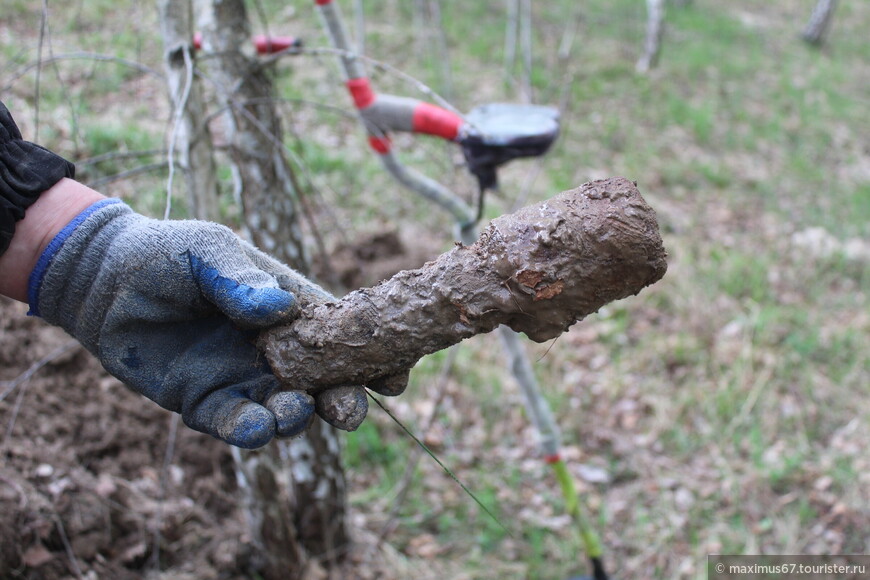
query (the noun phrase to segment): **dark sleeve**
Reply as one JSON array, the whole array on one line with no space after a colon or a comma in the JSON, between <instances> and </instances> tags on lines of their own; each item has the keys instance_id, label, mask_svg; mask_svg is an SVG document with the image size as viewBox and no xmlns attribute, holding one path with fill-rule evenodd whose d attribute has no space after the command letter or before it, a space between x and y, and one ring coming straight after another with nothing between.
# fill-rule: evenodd
<instances>
[{"instance_id":1,"label":"dark sleeve","mask_svg":"<svg viewBox=\"0 0 870 580\"><path fill-rule=\"evenodd\" d=\"M22 219L27 208L34 203L40 194L53 186L64 177L74 177L75 168L72 163L38 145L23 140L17 125L5 105L0 101L0 255L7 249L14 233L16 222Z\"/></svg>"}]
</instances>

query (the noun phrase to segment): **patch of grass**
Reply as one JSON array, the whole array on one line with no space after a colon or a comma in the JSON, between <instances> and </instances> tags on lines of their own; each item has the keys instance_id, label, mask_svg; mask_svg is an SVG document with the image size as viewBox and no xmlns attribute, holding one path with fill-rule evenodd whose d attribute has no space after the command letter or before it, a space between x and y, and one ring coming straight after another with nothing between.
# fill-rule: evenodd
<instances>
[{"instance_id":1,"label":"patch of grass","mask_svg":"<svg viewBox=\"0 0 870 580\"><path fill-rule=\"evenodd\" d=\"M383 439L377 426L370 423L363 423L357 431L350 433L345 440L345 452L344 459L349 468L358 468L368 464L387 465L396 461L405 454L406 450L404 445L399 446L389 443Z\"/></svg>"},{"instance_id":2,"label":"patch of grass","mask_svg":"<svg viewBox=\"0 0 870 580\"><path fill-rule=\"evenodd\" d=\"M109 122L103 122L81 127L81 133L83 140L83 154L89 157L95 157L108 154L147 151L159 148L161 142L155 139L154 135L140 127L127 124L123 125ZM118 169L118 165L112 165L110 169Z\"/></svg>"},{"instance_id":3,"label":"patch of grass","mask_svg":"<svg viewBox=\"0 0 870 580\"><path fill-rule=\"evenodd\" d=\"M709 257L709 265L711 269L703 274L711 280L718 280L718 291L741 300L749 300L759 303L767 302L773 298L773 290L768 279L771 263L770 257L745 254L732 249L714 248Z\"/></svg>"},{"instance_id":4,"label":"patch of grass","mask_svg":"<svg viewBox=\"0 0 870 580\"><path fill-rule=\"evenodd\" d=\"M695 140L701 145L706 145L710 144L716 122L714 116L713 104L706 102L695 104L688 102L678 95L670 94L668 102L669 116L665 124L683 126L689 128L694 136Z\"/></svg>"}]
</instances>

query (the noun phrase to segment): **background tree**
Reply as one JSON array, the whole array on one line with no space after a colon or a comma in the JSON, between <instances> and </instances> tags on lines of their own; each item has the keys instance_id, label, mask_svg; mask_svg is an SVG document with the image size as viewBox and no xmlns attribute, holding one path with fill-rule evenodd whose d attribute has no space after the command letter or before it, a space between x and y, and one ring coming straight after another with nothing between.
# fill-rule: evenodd
<instances>
[{"instance_id":1,"label":"background tree","mask_svg":"<svg viewBox=\"0 0 870 580\"><path fill-rule=\"evenodd\" d=\"M164 48L164 60L170 99L173 109L173 125L170 131L168 148L171 168L177 165L183 170L190 215L200 219L215 221L219 219L217 173L212 138L206 122L206 104L204 99L201 78L195 74L195 59L193 42L192 5L191 0L159 0L158 5ZM172 199L173 171L171 171L168 186L167 199Z\"/></svg>"},{"instance_id":2,"label":"background tree","mask_svg":"<svg viewBox=\"0 0 870 580\"><path fill-rule=\"evenodd\" d=\"M833 17L837 4L837 0L819 0L815 6L808 22L802 33L802 38L808 43L815 46L819 46L823 44L830 28Z\"/></svg>"},{"instance_id":3,"label":"background tree","mask_svg":"<svg viewBox=\"0 0 870 580\"><path fill-rule=\"evenodd\" d=\"M665 11L664 0L647 0L647 21L646 34L643 54L636 64L636 69L640 72L646 72L653 68L657 65L661 49L661 45L664 32L664 19Z\"/></svg>"},{"instance_id":4,"label":"background tree","mask_svg":"<svg viewBox=\"0 0 870 580\"><path fill-rule=\"evenodd\" d=\"M233 170L236 196L242 210L244 228L253 243L305 274L310 268L301 239L292 170L283 152L281 121L274 104L274 86L269 72L251 55L250 28L243 1L201 2L196 4L207 60L208 81L217 101L225 110L226 145ZM278 441L259 451L233 450L247 518L257 554L255 565L266 578L299 577L318 562L333 563L340 560L349 543L346 519L345 479L340 460L340 444L332 428L318 420L304 437L291 441ZM163 0L161 7L170 89L176 110L179 160L186 173L196 216L211 219L218 217L214 187L215 164L206 150L207 131L202 120L202 101L194 73L191 42L191 0Z\"/></svg>"}]
</instances>

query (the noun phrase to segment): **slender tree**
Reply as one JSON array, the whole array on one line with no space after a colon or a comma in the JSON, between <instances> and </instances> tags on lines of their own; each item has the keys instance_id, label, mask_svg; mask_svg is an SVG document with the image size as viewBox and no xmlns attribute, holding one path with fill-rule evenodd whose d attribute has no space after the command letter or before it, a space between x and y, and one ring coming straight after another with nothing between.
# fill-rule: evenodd
<instances>
[{"instance_id":1,"label":"slender tree","mask_svg":"<svg viewBox=\"0 0 870 580\"><path fill-rule=\"evenodd\" d=\"M193 41L192 7L191 0L159 0L158 4L162 34L164 42L164 60L170 99L173 109L173 120L169 139L170 167L179 167L183 172L186 185L189 214L199 219L215 221L219 219L218 193L213 145L206 121L206 110L200 78L195 73L195 65ZM172 194L174 180L170 180L168 196Z\"/></svg>"},{"instance_id":2,"label":"slender tree","mask_svg":"<svg viewBox=\"0 0 870 580\"><path fill-rule=\"evenodd\" d=\"M665 11L664 0L646 0L648 17L645 41L643 54L636 64L637 71L642 72L647 72L657 65L661 49L661 45L664 32L664 15Z\"/></svg>"},{"instance_id":3,"label":"slender tree","mask_svg":"<svg viewBox=\"0 0 870 580\"><path fill-rule=\"evenodd\" d=\"M837 0L819 0L812 11L810 18L802 33L802 38L808 43L815 46L819 46L823 44L828 34L837 4Z\"/></svg>"},{"instance_id":4,"label":"slender tree","mask_svg":"<svg viewBox=\"0 0 870 580\"><path fill-rule=\"evenodd\" d=\"M262 249L305 274L310 268L301 239L294 174L283 149L281 119L275 105L275 88L270 72L254 57L247 14L243 0L197 0L197 11L207 63L208 76L216 90L217 98L226 111L226 143L233 166L237 196L242 207L245 227L251 240ZM261 557L259 566L265 578L297 578L319 563L330 565L339 561L349 546L346 512L346 482L340 459L340 443L335 430L317 419L305 436L288 442L278 442L258 451L234 451L253 540Z\"/></svg>"}]
</instances>

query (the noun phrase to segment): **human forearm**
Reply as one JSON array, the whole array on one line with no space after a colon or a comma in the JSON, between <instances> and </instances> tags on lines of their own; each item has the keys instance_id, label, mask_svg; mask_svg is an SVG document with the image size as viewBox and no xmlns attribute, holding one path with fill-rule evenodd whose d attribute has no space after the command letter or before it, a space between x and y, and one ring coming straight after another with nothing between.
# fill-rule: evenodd
<instances>
[{"instance_id":1,"label":"human forearm","mask_svg":"<svg viewBox=\"0 0 870 580\"><path fill-rule=\"evenodd\" d=\"M42 253L54 237L83 210L97 201L104 199L103 195L69 178L64 178L42 194L26 211L24 219L17 223L14 235L7 250L0 257L0 294L27 303L28 279Z\"/></svg>"}]
</instances>

